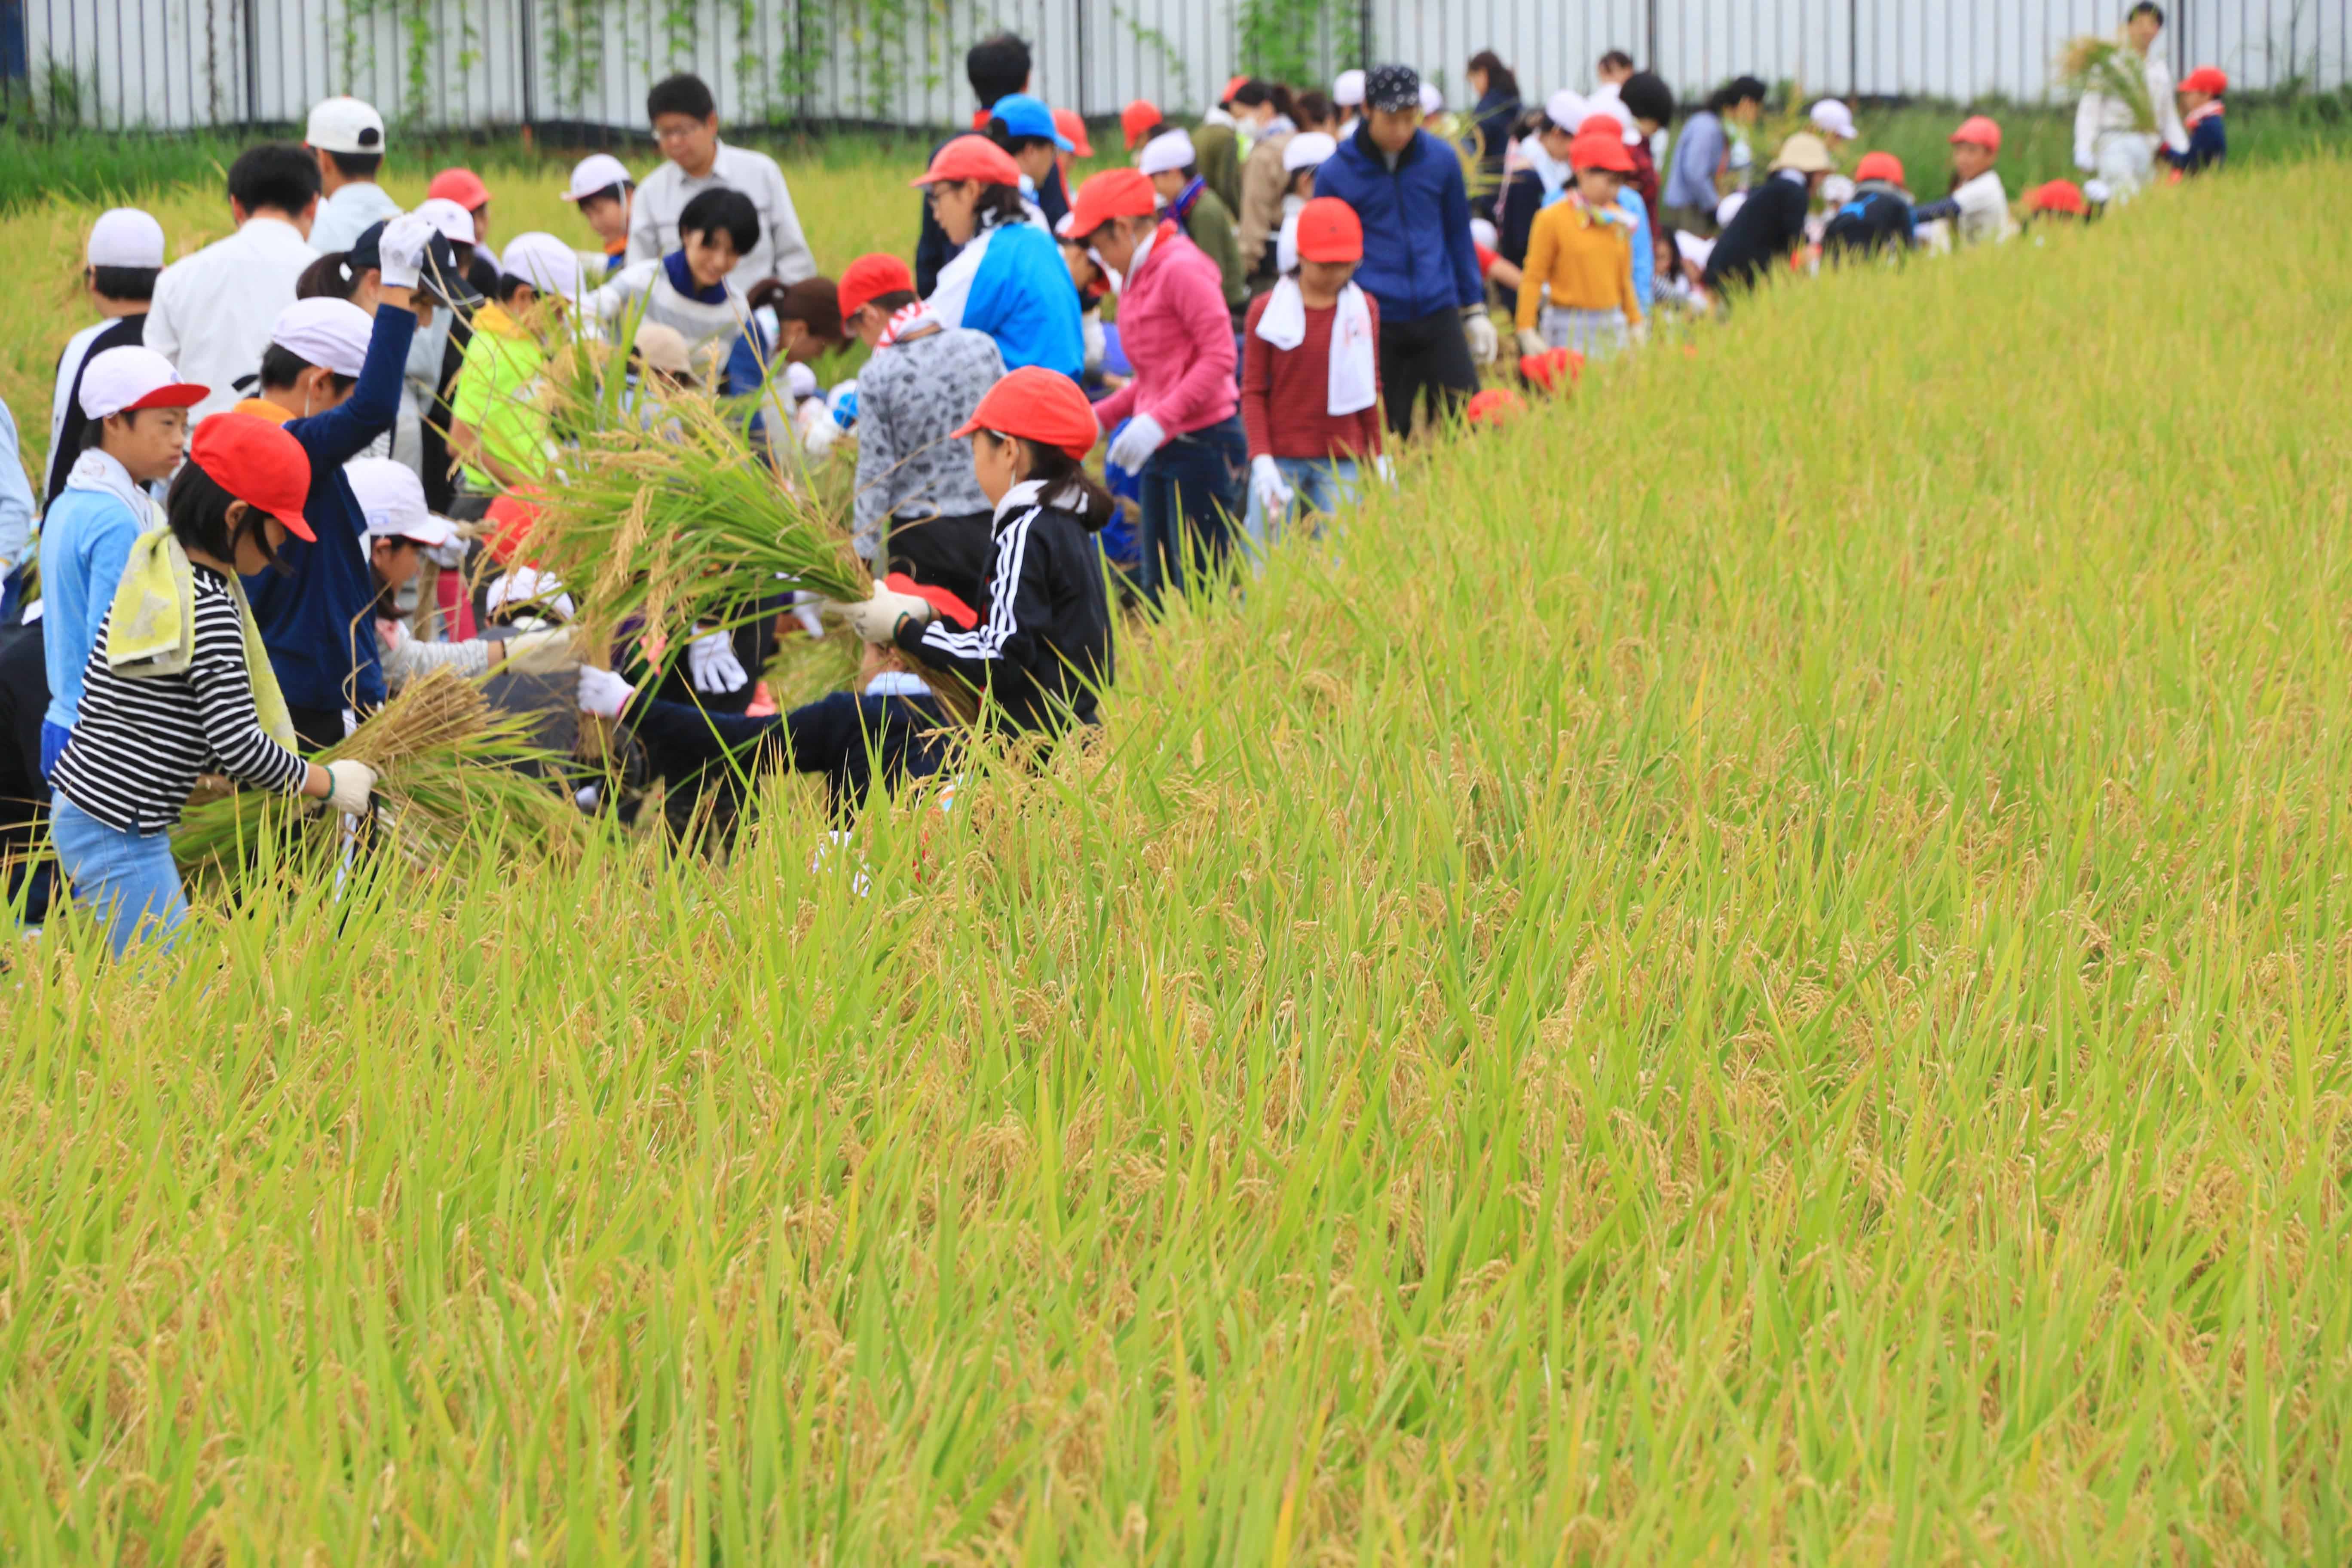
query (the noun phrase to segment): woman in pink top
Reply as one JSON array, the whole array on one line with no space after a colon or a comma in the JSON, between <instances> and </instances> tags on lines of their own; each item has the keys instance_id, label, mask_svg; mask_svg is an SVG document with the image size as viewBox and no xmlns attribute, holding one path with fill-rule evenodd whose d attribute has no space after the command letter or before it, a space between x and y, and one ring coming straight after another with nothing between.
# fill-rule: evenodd
<instances>
[{"instance_id":1,"label":"woman in pink top","mask_svg":"<svg viewBox=\"0 0 2352 1568\"><path fill-rule=\"evenodd\" d=\"M1067 221L1067 234L1122 279L1118 315L1122 348L1137 374L1129 384L1096 405L1097 420L1113 436L1108 462L1139 475L1141 489L1142 592L1155 605L1164 586L1181 593L1188 559L1203 567L1221 567L1228 552L1232 526L1242 511L1248 465L1247 440L1238 412L1235 344L1218 265L1171 223L1158 220L1155 192L1140 172L1124 167L1097 174L1080 185Z\"/></svg>"}]
</instances>

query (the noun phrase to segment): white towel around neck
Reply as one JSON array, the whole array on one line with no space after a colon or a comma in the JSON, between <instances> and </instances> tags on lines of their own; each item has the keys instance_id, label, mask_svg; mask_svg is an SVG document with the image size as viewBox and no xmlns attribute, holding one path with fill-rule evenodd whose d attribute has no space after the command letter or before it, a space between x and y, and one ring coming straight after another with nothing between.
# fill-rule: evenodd
<instances>
[{"instance_id":1,"label":"white towel around neck","mask_svg":"<svg viewBox=\"0 0 2352 1568\"><path fill-rule=\"evenodd\" d=\"M1367 300L1360 287L1351 281L1341 289L1335 309L1328 359L1328 413L1336 417L1371 407L1377 402L1376 348ZM1302 291L1295 278L1285 277L1276 284L1255 330L1257 336L1278 349L1292 350L1299 347L1306 334L1306 309Z\"/></svg>"}]
</instances>

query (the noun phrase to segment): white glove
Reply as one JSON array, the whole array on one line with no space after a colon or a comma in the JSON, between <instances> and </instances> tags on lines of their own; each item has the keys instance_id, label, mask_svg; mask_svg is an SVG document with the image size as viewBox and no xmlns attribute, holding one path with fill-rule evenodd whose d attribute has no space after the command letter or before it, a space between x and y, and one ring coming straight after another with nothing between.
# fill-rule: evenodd
<instances>
[{"instance_id":1,"label":"white glove","mask_svg":"<svg viewBox=\"0 0 2352 1568\"><path fill-rule=\"evenodd\" d=\"M1262 455L1252 458L1251 482L1252 491L1267 521L1271 522L1286 517L1294 498L1291 489L1284 480L1276 459L1271 455Z\"/></svg>"},{"instance_id":2,"label":"white glove","mask_svg":"<svg viewBox=\"0 0 2352 1568\"><path fill-rule=\"evenodd\" d=\"M1107 460L1130 473L1139 472L1143 465L1168 439L1166 433L1157 421L1148 415L1138 414L1131 418L1109 447Z\"/></svg>"},{"instance_id":3,"label":"white glove","mask_svg":"<svg viewBox=\"0 0 2352 1568\"><path fill-rule=\"evenodd\" d=\"M324 801L332 811L350 816L365 814L378 777L375 770L353 760L322 764L328 774L330 788Z\"/></svg>"},{"instance_id":4,"label":"white glove","mask_svg":"<svg viewBox=\"0 0 2352 1568\"><path fill-rule=\"evenodd\" d=\"M381 281L384 287L414 289L418 283L424 257L430 241L438 231L430 218L412 212L389 220L379 240Z\"/></svg>"},{"instance_id":5,"label":"white glove","mask_svg":"<svg viewBox=\"0 0 2352 1568\"><path fill-rule=\"evenodd\" d=\"M707 695L721 695L741 689L749 679L734 651L730 631L715 631L695 638L688 647L688 661L693 689Z\"/></svg>"},{"instance_id":6,"label":"white glove","mask_svg":"<svg viewBox=\"0 0 2352 1568\"><path fill-rule=\"evenodd\" d=\"M850 628L863 642L886 645L894 643L897 627L902 618L911 618L919 625L927 625L932 617L931 603L917 595L895 592L877 580L872 597L862 603L839 606Z\"/></svg>"},{"instance_id":7,"label":"white glove","mask_svg":"<svg viewBox=\"0 0 2352 1568\"><path fill-rule=\"evenodd\" d=\"M576 680L576 702L581 710L589 715L611 719L618 718L635 693L634 688L614 671L583 663L579 667Z\"/></svg>"},{"instance_id":8,"label":"white glove","mask_svg":"<svg viewBox=\"0 0 2352 1568\"><path fill-rule=\"evenodd\" d=\"M828 454L832 447L847 433L828 416L822 415L810 424L803 437L803 448L812 458L822 458Z\"/></svg>"},{"instance_id":9,"label":"white glove","mask_svg":"<svg viewBox=\"0 0 2352 1568\"><path fill-rule=\"evenodd\" d=\"M1539 356L1548 352L1548 344L1540 332L1534 329L1520 329L1517 334L1517 344L1521 355Z\"/></svg>"},{"instance_id":10,"label":"white glove","mask_svg":"<svg viewBox=\"0 0 2352 1568\"><path fill-rule=\"evenodd\" d=\"M1463 319L1465 333L1472 357L1476 363L1491 364L1499 353L1498 335L1491 316L1481 306L1465 314Z\"/></svg>"},{"instance_id":11,"label":"white glove","mask_svg":"<svg viewBox=\"0 0 2352 1568\"><path fill-rule=\"evenodd\" d=\"M503 665L508 671L520 674L553 674L576 662L572 632L568 627L523 634L505 640Z\"/></svg>"},{"instance_id":12,"label":"white glove","mask_svg":"<svg viewBox=\"0 0 2352 1568\"><path fill-rule=\"evenodd\" d=\"M1373 457L1373 465L1376 475L1384 483L1393 487L1395 483L1395 467L1392 459L1385 451Z\"/></svg>"}]
</instances>

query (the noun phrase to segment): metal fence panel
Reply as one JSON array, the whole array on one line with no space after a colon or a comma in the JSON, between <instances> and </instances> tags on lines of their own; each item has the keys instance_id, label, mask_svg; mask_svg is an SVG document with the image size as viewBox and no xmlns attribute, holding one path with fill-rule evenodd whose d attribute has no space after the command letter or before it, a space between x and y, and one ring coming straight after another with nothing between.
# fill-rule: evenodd
<instances>
[{"instance_id":1,"label":"metal fence panel","mask_svg":"<svg viewBox=\"0 0 2352 1568\"><path fill-rule=\"evenodd\" d=\"M2053 96L2051 62L2067 38L2116 26L2126 0L1592 0L1571 9L1547 0L20 0L5 18L22 30L0 58L24 73L16 95L47 119L133 130L298 121L316 99L347 89L409 125L456 130L531 122L640 129L646 88L671 70L694 69L709 82L730 123L860 121L929 127L965 122L971 110L961 56L984 33L1009 26L1033 41L1039 93L1098 118L1141 96L1178 112L1203 108L1219 84L1251 59L1250 17L1292 18L1313 36L1306 56L1319 79L1351 62L1367 28L1371 56L1415 62L1462 107L1464 63L1486 47L1514 64L1530 104L1559 86L1590 87L1599 54L1622 47L1691 94L1743 71L1821 92L2032 100ZM2242 88L2345 83L2352 0L2175 0L2168 46L2177 65L2220 63Z\"/></svg>"}]
</instances>

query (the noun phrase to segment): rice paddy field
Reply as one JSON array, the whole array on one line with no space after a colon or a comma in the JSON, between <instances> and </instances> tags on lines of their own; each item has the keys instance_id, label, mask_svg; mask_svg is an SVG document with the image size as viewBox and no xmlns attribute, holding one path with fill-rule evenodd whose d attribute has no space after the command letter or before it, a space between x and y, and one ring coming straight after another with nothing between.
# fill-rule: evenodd
<instances>
[{"instance_id":1,"label":"rice paddy field","mask_svg":"<svg viewBox=\"0 0 2352 1568\"><path fill-rule=\"evenodd\" d=\"M723 864L619 839L475 876L484 858L253 885L169 958L118 968L70 921L12 950L0 1007L0 1558L24 1563L2342 1562L2352 1551L2352 446L2343 396L2351 163L2331 155L2168 190L2088 229L1784 289L1482 437L1440 442L1328 540L1286 544L1260 580L1127 630L1101 743L1034 768L977 761L948 812L901 803L824 853L820 798L788 783ZM828 261L849 248L847 204L803 194Z\"/></svg>"}]
</instances>

